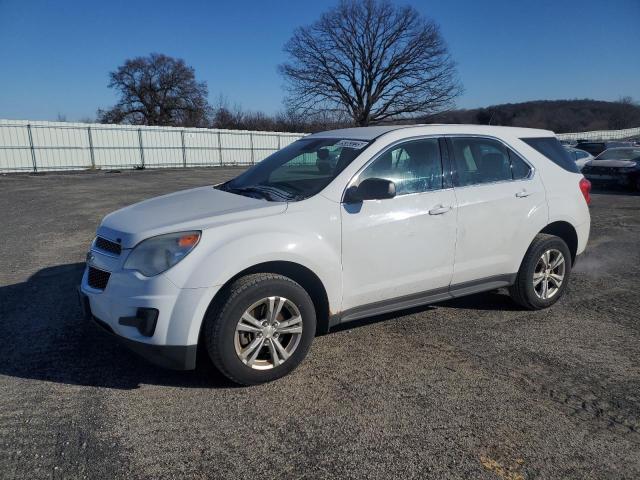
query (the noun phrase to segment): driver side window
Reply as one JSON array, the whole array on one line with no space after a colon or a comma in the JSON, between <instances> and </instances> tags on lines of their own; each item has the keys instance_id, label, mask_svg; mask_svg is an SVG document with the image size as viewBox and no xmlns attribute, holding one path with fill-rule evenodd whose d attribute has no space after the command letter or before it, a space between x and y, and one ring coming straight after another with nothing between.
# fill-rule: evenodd
<instances>
[{"instance_id":1,"label":"driver side window","mask_svg":"<svg viewBox=\"0 0 640 480\"><path fill-rule=\"evenodd\" d=\"M438 140L433 138L410 141L397 145L386 151L365 169L359 177L359 181L369 178L379 178L393 181L396 186L396 194L400 195L430 191L442 188L442 166Z\"/></svg>"}]
</instances>

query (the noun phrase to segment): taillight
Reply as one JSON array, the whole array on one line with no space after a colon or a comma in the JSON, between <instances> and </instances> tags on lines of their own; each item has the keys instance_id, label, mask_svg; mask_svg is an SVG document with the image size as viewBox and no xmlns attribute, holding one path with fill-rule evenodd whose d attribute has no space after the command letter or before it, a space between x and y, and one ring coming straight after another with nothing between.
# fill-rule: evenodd
<instances>
[{"instance_id":1,"label":"taillight","mask_svg":"<svg viewBox=\"0 0 640 480\"><path fill-rule=\"evenodd\" d=\"M579 183L579 187L584 197L587 204L589 205L591 202L591 198L590 194L591 188L591 182L585 178L582 178Z\"/></svg>"}]
</instances>

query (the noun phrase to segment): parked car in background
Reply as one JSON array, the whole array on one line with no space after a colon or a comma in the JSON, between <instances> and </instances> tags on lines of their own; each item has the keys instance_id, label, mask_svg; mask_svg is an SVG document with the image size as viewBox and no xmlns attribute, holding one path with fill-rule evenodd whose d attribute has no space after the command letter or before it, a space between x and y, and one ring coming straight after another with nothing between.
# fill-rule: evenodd
<instances>
[{"instance_id":1,"label":"parked car in background","mask_svg":"<svg viewBox=\"0 0 640 480\"><path fill-rule=\"evenodd\" d=\"M564 146L565 148L580 170L584 167L587 162L595 158L589 153L583 150L577 148Z\"/></svg>"},{"instance_id":2,"label":"parked car in background","mask_svg":"<svg viewBox=\"0 0 640 480\"><path fill-rule=\"evenodd\" d=\"M611 148L626 147L632 146L631 142L615 141L597 141L579 140L577 144L573 147L587 152L595 157L606 150Z\"/></svg>"},{"instance_id":3,"label":"parked car in background","mask_svg":"<svg viewBox=\"0 0 640 480\"><path fill-rule=\"evenodd\" d=\"M79 293L86 316L151 361L175 369L194 369L199 345L230 380L246 385L271 381L292 371L305 357L316 333L325 333L333 326L361 318L508 286L512 299L527 310L551 307L565 292L576 256L585 251L590 229L590 185L551 131L520 128L461 125L385 126L345 129L313 134L292 143L226 183L200 187L142 201L105 216L90 247Z\"/></svg>"},{"instance_id":4,"label":"parked car in background","mask_svg":"<svg viewBox=\"0 0 640 480\"><path fill-rule=\"evenodd\" d=\"M612 148L605 151L586 164L582 171L586 178L592 182L598 184L613 184L621 186L630 187L640 192L640 147L628 147L626 148Z\"/></svg>"}]
</instances>

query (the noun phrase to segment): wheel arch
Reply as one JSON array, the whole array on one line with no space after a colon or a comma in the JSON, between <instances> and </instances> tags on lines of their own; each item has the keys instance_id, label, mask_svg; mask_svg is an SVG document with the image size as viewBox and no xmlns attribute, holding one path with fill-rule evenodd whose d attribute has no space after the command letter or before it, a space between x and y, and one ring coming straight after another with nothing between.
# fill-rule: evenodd
<instances>
[{"instance_id":1,"label":"wheel arch","mask_svg":"<svg viewBox=\"0 0 640 480\"><path fill-rule=\"evenodd\" d=\"M571 253L572 266L575 262L578 246L578 235L576 229L571 223L564 221L556 221L549 224L538 233L553 235L562 239L568 246Z\"/></svg>"},{"instance_id":2,"label":"wheel arch","mask_svg":"<svg viewBox=\"0 0 640 480\"><path fill-rule=\"evenodd\" d=\"M211 300L205 318L209 311L220 298L222 293L235 281L244 276L257 273L270 273L282 275L291 279L303 287L310 296L316 311L316 335L327 333L329 328L329 319L330 313L328 295L325 286L318 276L309 268L296 262L288 261L268 261L253 265L237 273L224 283ZM200 326L199 343L201 343L205 322L203 321Z\"/></svg>"}]
</instances>

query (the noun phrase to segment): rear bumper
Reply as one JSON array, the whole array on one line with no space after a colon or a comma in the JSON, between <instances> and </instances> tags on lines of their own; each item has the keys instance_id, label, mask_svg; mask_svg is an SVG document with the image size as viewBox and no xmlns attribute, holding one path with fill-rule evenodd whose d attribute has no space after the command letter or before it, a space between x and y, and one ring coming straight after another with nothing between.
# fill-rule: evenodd
<instances>
[{"instance_id":1,"label":"rear bumper","mask_svg":"<svg viewBox=\"0 0 640 480\"><path fill-rule=\"evenodd\" d=\"M585 250L589 239L590 233L590 218L589 220L575 227L577 235L578 242L576 252L576 256L582 254Z\"/></svg>"},{"instance_id":2,"label":"rear bumper","mask_svg":"<svg viewBox=\"0 0 640 480\"><path fill-rule=\"evenodd\" d=\"M129 339L117 334L108 323L95 316L92 312L89 297L83 292L81 288L78 288L78 295L85 319L90 321L99 328L117 339L132 351L153 364L166 368L174 370L190 370L195 369L196 365L197 345L161 345L141 342Z\"/></svg>"}]
</instances>

